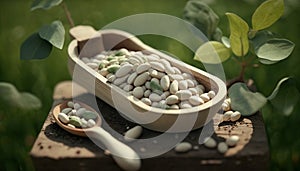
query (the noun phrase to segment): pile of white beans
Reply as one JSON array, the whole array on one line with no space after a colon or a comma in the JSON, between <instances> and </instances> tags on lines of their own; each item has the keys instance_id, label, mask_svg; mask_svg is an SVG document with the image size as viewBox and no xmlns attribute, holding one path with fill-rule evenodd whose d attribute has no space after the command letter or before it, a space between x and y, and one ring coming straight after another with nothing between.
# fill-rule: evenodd
<instances>
[{"instance_id":1,"label":"pile of white beans","mask_svg":"<svg viewBox=\"0 0 300 171\"><path fill-rule=\"evenodd\" d=\"M189 108L200 105L212 99L215 95L214 91L205 92L205 87L196 80L195 80L191 74L182 71L178 68L171 65L170 62L162 58L155 54L146 55L139 51L129 51L123 48L123 49L112 51L105 51L91 58L80 58L84 63L102 75L107 78L107 82L111 83L129 93L146 104L150 106L165 109L182 109Z\"/></svg>"},{"instance_id":2,"label":"pile of white beans","mask_svg":"<svg viewBox=\"0 0 300 171\"><path fill-rule=\"evenodd\" d=\"M68 126L72 128L89 128L95 126L97 117L98 114L92 111L90 111L83 107L78 103L75 103L71 101L68 101L67 103L67 107L61 110L61 111L58 115L58 119L63 123Z\"/></svg>"}]
</instances>

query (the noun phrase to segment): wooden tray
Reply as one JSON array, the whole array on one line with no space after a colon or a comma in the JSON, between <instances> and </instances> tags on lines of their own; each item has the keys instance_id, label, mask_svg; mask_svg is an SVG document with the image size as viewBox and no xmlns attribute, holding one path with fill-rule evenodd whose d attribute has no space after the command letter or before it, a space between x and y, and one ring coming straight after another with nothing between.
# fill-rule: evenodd
<instances>
[{"instance_id":1,"label":"wooden tray","mask_svg":"<svg viewBox=\"0 0 300 171\"><path fill-rule=\"evenodd\" d=\"M92 49L88 47L93 47L100 48L95 50L101 52L102 48L106 50L111 50L125 48L131 51L143 51L143 53L153 53L169 61L174 66L185 72L191 73L197 81L204 85L207 90L212 90L216 92L216 96L210 101L198 106L187 109L171 110L167 110L151 107L145 104L114 85L107 83L107 79L89 67L82 61L80 60L81 54L78 53L78 44L77 40L73 40L69 45L68 51L69 57L69 71L75 81L84 87L89 91L119 111L124 117L149 129L162 132L182 132L200 128L211 120L220 108L223 101L226 96L226 86L222 80L208 73L177 60L161 52L146 45L133 35L120 30L108 29L110 30L100 30L96 36L90 39L86 44L87 49Z\"/></svg>"}]
</instances>

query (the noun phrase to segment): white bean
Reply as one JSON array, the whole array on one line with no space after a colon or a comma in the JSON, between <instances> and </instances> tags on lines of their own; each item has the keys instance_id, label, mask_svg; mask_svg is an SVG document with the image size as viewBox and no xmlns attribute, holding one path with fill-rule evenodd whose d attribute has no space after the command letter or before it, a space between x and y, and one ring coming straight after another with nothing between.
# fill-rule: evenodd
<instances>
[{"instance_id":1,"label":"white bean","mask_svg":"<svg viewBox=\"0 0 300 171\"><path fill-rule=\"evenodd\" d=\"M224 113L222 119L223 117L223 121L230 121L231 120L231 116L233 113L233 111L228 111Z\"/></svg>"},{"instance_id":2,"label":"white bean","mask_svg":"<svg viewBox=\"0 0 300 171\"><path fill-rule=\"evenodd\" d=\"M228 145L224 142L220 142L218 145L218 150L220 153L224 153L227 152L228 148Z\"/></svg>"},{"instance_id":3,"label":"white bean","mask_svg":"<svg viewBox=\"0 0 300 171\"><path fill-rule=\"evenodd\" d=\"M234 122L238 120L239 120L240 116L241 118L241 113L238 111L236 111L232 113L230 119L230 120Z\"/></svg>"},{"instance_id":4,"label":"white bean","mask_svg":"<svg viewBox=\"0 0 300 171\"><path fill-rule=\"evenodd\" d=\"M133 90L132 95L133 93L133 96L139 99L142 97L143 97L144 91L142 87L135 87Z\"/></svg>"},{"instance_id":5,"label":"white bean","mask_svg":"<svg viewBox=\"0 0 300 171\"><path fill-rule=\"evenodd\" d=\"M160 95L159 97L159 95L155 93L151 93L149 97L149 99L153 102L158 102L162 100L161 97Z\"/></svg>"},{"instance_id":6,"label":"white bean","mask_svg":"<svg viewBox=\"0 0 300 171\"><path fill-rule=\"evenodd\" d=\"M195 85L193 81L189 79L186 80L188 87L188 88L192 88L196 86Z\"/></svg>"},{"instance_id":7,"label":"white bean","mask_svg":"<svg viewBox=\"0 0 300 171\"><path fill-rule=\"evenodd\" d=\"M160 84L163 89L164 91L165 89L165 91L169 89L170 85L170 79L168 75L166 75L162 77L160 81Z\"/></svg>"},{"instance_id":8,"label":"white bean","mask_svg":"<svg viewBox=\"0 0 300 171\"><path fill-rule=\"evenodd\" d=\"M140 126L136 126L132 128L125 132L124 136L124 140L128 142L130 142L138 138L142 134L143 128Z\"/></svg>"},{"instance_id":9,"label":"white bean","mask_svg":"<svg viewBox=\"0 0 300 171\"><path fill-rule=\"evenodd\" d=\"M210 91L206 94L208 95L210 99L214 98L216 94L215 92L211 90L212 91Z\"/></svg>"},{"instance_id":10,"label":"white bean","mask_svg":"<svg viewBox=\"0 0 300 171\"><path fill-rule=\"evenodd\" d=\"M144 63L140 65L136 68L136 73L139 74L140 74L148 70L149 68L150 70L150 66L151 67L149 63Z\"/></svg>"},{"instance_id":11,"label":"white bean","mask_svg":"<svg viewBox=\"0 0 300 171\"><path fill-rule=\"evenodd\" d=\"M58 116L59 119L62 123L67 124L69 121L69 117L64 113L59 113Z\"/></svg>"},{"instance_id":12,"label":"white bean","mask_svg":"<svg viewBox=\"0 0 300 171\"><path fill-rule=\"evenodd\" d=\"M175 104L179 102L179 100L178 96L174 95L171 95L167 97L166 100L166 104L171 105Z\"/></svg>"},{"instance_id":13,"label":"white bean","mask_svg":"<svg viewBox=\"0 0 300 171\"><path fill-rule=\"evenodd\" d=\"M176 94L176 93L178 90L178 82L179 81L175 80L170 84L170 93L172 94Z\"/></svg>"},{"instance_id":14,"label":"white bean","mask_svg":"<svg viewBox=\"0 0 300 171\"><path fill-rule=\"evenodd\" d=\"M166 67L162 66L164 65L158 62L149 62L152 68L159 71L164 72L165 68Z\"/></svg>"},{"instance_id":15,"label":"white bean","mask_svg":"<svg viewBox=\"0 0 300 171\"><path fill-rule=\"evenodd\" d=\"M192 95L192 93L188 90L180 90L176 92L175 95L179 97L180 100L188 100Z\"/></svg>"},{"instance_id":16,"label":"white bean","mask_svg":"<svg viewBox=\"0 0 300 171\"><path fill-rule=\"evenodd\" d=\"M137 76L135 80L134 81L134 86L141 86L142 85L147 81L149 76L149 72L145 72Z\"/></svg>"},{"instance_id":17,"label":"white bean","mask_svg":"<svg viewBox=\"0 0 300 171\"><path fill-rule=\"evenodd\" d=\"M179 143L177 146L176 144L175 151L181 153L190 151L192 149L192 145L188 142L183 142Z\"/></svg>"},{"instance_id":18,"label":"white bean","mask_svg":"<svg viewBox=\"0 0 300 171\"><path fill-rule=\"evenodd\" d=\"M151 89L150 91L149 89L144 92L144 97L149 97L151 93Z\"/></svg>"},{"instance_id":19,"label":"white bean","mask_svg":"<svg viewBox=\"0 0 300 171\"><path fill-rule=\"evenodd\" d=\"M122 77L128 74L132 71L133 67L133 65L131 64L127 64L123 65L117 70L115 74L117 78L118 77Z\"/></svg>"},{"instance_id":20,"label":"white bean","mask_svg":"<svg viewBox=\"0 0 300 171\"><path fill-rule=\"evenodd\" d=\"M147 105L151 106L152 103L150 99L148 98L142 98L141 101Z\"/></svg>"},{"instance_id":21,"label":"white bean","mask_svg":"<svg viewBox=\"0 0 300 171\"><path fill-rule=\"evenodd\" d=\"M230 137L226 139L226 144L229 146L235 146L238 142L240 138L238 137L240 136L232 135L234 136L230 136Z\"/></svg>"},{"instance_id":22,"label":"white bean","mask_svg":"<svg viewBox=\"0 0 300 171\"><path fill-rule=\"evenodd\" d=\"M188 88L188 84L186 80L183 80L179 81L179 82L178 86L180 90L186 90Z\"/></svg>"},{"instance_id":23,"label":"white bean","mask_svg":"<svg viewBox=\"0 0 300 171\"><path fill-rule=\"evenodd\" d=\"M210 100L210 99L207 93L203 93L205 94L201 94L200 97L204 102L206 102Z\"/></svg>"},{"instance_id":24,"label":"white bean","mask_svg":"<svg viewBox=\"0 0 300 171\"><path fill-rule=\"evenodd\" d=\"M122 84L122 83L126 82L129 76L129 73L128 75L121 77L118 78L113 81L113 84L117 86Z\"/></svg>"},{"instance_id":25,"label":"white bean","mask_svg":"<svg viewBox=\"0 0 300 171\"><path fill-rule=\"evenodd\" d=\"M133 83L136 78L138 74L135 72L134 72L131 74L130 75L127 80L128 85L129 84L133 84Z\"/></svg>"},{"instance_id":26,"label":"white bean","mask_svg":"<svg viewBox=\"0 0 300 171\"><path fill-rule=\"evenodd\" d=\"M92 127L96 125L95 121L93 119L89 119L87 122L87 126L90 127Z\"/></svg>"},{"instance_id":27,"label":"white bean","mask_svg":"<svg viewBox=\"0 0 300 171\"><path fill-rule=\"evenodd\" d=\"M192 96L189 98L189 102L193 105L195 106L203 104L205 102L198 96Z\"/></svg>"},{"instance_id":28,"label":"white bean","mask_svg":"<svg viewBox=\"0 0 300 171\"><path fill-rule=\"evenodd\" d=\"M206 137L204 140L204 145L209 148L215 148L217 145L216 141L212 138L210 137Z\"/></svg>"}]
</instances>

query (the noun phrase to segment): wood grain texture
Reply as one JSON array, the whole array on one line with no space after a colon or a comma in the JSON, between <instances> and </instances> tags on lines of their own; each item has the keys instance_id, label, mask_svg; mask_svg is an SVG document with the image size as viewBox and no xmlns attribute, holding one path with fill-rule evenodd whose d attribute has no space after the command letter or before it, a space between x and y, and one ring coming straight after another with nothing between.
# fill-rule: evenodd
<instances>
[{"instance_id":1,"label":"wood grain texture","mask_svg":"<svg viewBox=\"0 0 300 171\"><path fill-rule=\"evenodd\" d=\"M224 141L224 139L230 135L239 135L241 139L236 147L232 148L225 154L221 154L215 149L209 149L198 143L199 137L203 129L198 129L190 132L184 141L190 142L193 146L199 148L185 153L176 153L173 149L159 156L153 158L143 159L141 170L184 170L188 171L193 170L241 170L245 171L262 170L267 170L269 162L269 151L264 124L260 112L247 118L242 118L235 123L229 122L219 123L219 114L216 115L212 121L208 123L207 129L216 130L212 136L219 142ZM65 131L56 124L51 114L49 114L40 132L30 153L32 159L37 170L120 170L114 162L112 158L96 145L88 138L81 137L73 135ZM127 129L135 126L136 124L124 119L116 110L106 103L90 94L82 94L77 97L83 100L92 98L96 99L98 106L101 110L102 117L105 122L102 127L107 130L111 128L118 133L123 134ZM144 138L155 137L162 133L144 129L141 139ZM151 150L151 147L144 144L138 144L132 149L139 150ZM172 133L170 137L176 139L182 133ZM54 106L62 101L57 99L54 103ZM159 149L159 141L157 145Z\"/></svg>"}]
</instances>

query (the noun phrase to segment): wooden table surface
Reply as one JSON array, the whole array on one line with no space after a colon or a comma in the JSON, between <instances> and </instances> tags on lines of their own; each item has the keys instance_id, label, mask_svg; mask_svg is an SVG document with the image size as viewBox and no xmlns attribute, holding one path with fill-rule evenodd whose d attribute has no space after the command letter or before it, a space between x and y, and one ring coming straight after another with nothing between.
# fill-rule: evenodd
<instances>
[{"instance_id":1,"label":"wooden table surface","mask_svg":"<svg viewBox=\"0 0 300 171\"><path fill-rule=\"evenodd\" d=\"M187 171L192 170L241 170L245 171L262 170L268 170L269 160L269 150L267 138L264 125L261 114L258 113L254 115L246 118L242 118L236 122L227 122L219 123L220 114L216 114L215 118L205 126L206 131L210 129L215 131L212 136L219 142L224 141L224 139L231 135L240 135L240 140L237 146L230 148L225 154L221 154L215 149L209 149L198 143L199 137L203 130L202 128L193 131L188 134L184 140L191 143L194 149L186 153L176 153L173 149L161 155L151 158L143 159L141 170L183 170ZM35 166L36 170L105 170L121 170L114 162L110 155L96 145L88 138L73 135L65 131L56 124L50 112L32 148L30 154ZM128 121L121 116L116 110L101 100L96 98L98 106L101 110L102 118L109 124L104 124L103 128L107 130L110 127L119 134L123 134L127 129L135 126L136 124ZM57 85L53 96L54 100L53 106L59 103L63 100L72 98L72 86L72 82L66 81ZM76 96L83 100L95 97L81 88L76 88L76 94L73 93L73 97ZM132 148L140 152L149 152L153 148L153 144L148 145L141 142L141 146L137 142ZM141 139L146 139L150 137L156 137L162 133L152 131L144 128ZM174 140L184 134L177 133L169 134ZM153 141L157 148L161 148L159 142ZM74 84L73 86L79 86Z\"/></svg>"}]
</instances>

